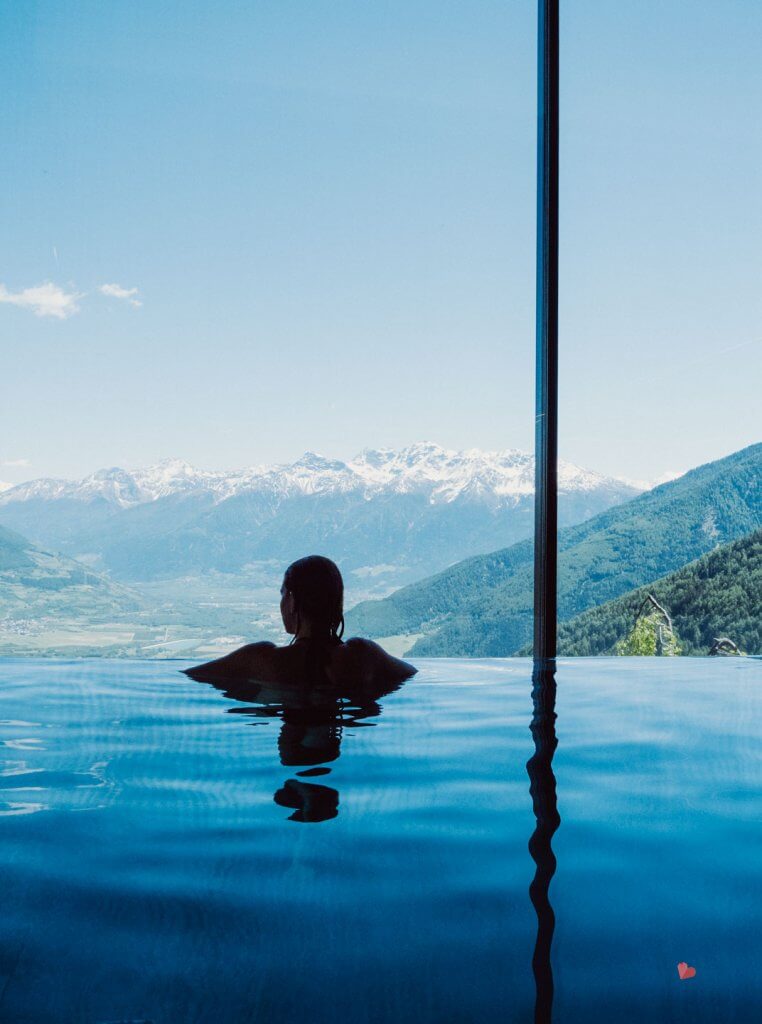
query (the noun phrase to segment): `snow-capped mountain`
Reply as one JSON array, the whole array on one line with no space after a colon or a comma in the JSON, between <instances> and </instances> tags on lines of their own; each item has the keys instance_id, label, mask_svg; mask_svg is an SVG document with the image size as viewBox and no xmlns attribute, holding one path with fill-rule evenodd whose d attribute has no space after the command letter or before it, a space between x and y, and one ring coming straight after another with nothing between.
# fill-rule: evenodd
<instances>
[{"instance_id":1,"label":"snow-capped mountain","mask_svg":"<svg viewBox=\"0 0 762 1024\"><path fill-rule=\"evenodd\" d=\"M182 460L170 459L148 468L130 471L119 468L102 469L79 481L44 478L11 487L0 499L0 505L37 499L51 501L62 499L89 502L99 499L124 509L179 494L206 493L217 503L244 493L266 493L282 498L303 495L360 493L366 500L381 494L425 494L431 503L446 503L469 496L477 500L514 499L534 493L534 457L516 449L494 452L473 449L462 451L447 450L433 443L421 442L397 451L391 449L365 450L348 462L328 459L309 451L292 464L254 467L230 473L198 470ZM636 490L629 484L562 461L559 465L559 491L588 493L603 488Z\"/></svg>"},{"instance_id":2,"label":"snow-capped mountain","mask_svg":"<svg viewBox=\"0 0 762 1024\"><path fill-rule=\"evenodd\" d=\"M277 567L308 552L320 551L334 558L351 573L393 572L396 583L421 578L467 556L500 548L532 535L534 462L532 456L516 450L497 452L448 450L431 443L417 443L401 450L367 450L345 462L308 452L293 463L227 472L200 471L177 459L142 470L105 469L79 481L43 479L22 484L0 494L0 523L44 546L85 561L89 565L127 581L171 579L213 571L241 576L251 564L270 562ZM559 520L562 526L579 522L638 493L624 482L563 462L559 472Z\"/></svg>"},{"instance_id":3,"label":"snow-capped mountain","mask_svg":"<svg viewBox=\"0 0 762 1024\"><path fill-rule=\"evenodd\" d=\"M78 481L50 478L42 478L17 485L11 488L12 493L3 495L2 501L28 501L34 499L50 501L65 499L88 502L100 499L121 508L127 508L174 494L208 488L223 475L196 470L181 460L170 459L150 468L130 472L117 467L100 470Z\"/></svg>"}]
</instances>

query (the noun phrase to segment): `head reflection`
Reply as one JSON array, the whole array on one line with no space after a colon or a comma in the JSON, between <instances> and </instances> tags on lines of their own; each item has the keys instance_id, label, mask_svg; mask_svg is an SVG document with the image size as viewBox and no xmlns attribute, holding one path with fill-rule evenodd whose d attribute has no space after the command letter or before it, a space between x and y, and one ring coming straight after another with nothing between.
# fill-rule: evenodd
<instances>
[{"instance_id":1,"label":"head reflection","mask_svg":"<svg viewBox=\"0 0 762 1024\"><path fill-rule=\"evenodd\" d=\"M304 769L294 773L300 778L289 778L274 794L274 803L294 810L288 820L313 823L333 819L339 814L339 792L331 786L303 781L303 777L323 776L331 772L327 765L339 759L345 730L374 725L366 719L380 716L382 709L377 700L400 688L402 683L396 680L387 684L341 686L318 684L311 677L282 683L234 682L211 682L228 697L246 704L225 709L227 713L244 715L257 719L280 719L281 725L277 744L281 764L287 767Z\"/></svg>"},{"instance_id":2,"label":"head reflection","mask_svg":"<svg viewBox=\"0 0 762 1024\"><path fill-rule=\"evenodd\" d=\"M557 746L555 727L556 715L555 710L556 688L555 674L551 669L537 667L533 674L533 719L530 727L536 751L527 764L536 827L529 841L529 851L536 865L534 878L529 888L529 894L538 919L537 937L532 964L536 987L535 1024L551 1024L554 987L551 960L551 947L555 923L555 917L549 897L549 886L556 869L556 859L551 846L552 838L561 821L557 808L556 782L552 767L553 756Z\"/></svg>"},{"instance_id":3,"label":"head reflection","mask_svg":"<svg viewBox=\"0 0 762 1024\"><path fill-rule=\"evenodd\" d=\"M274 801L280 806L294 809L294 813L289 816L289 820L304 822L318 822L328 820L338 815L339 795L338 791L332 787L304 782L298 779L289 779L274 795Z\"/></svg>"}]
</instances>

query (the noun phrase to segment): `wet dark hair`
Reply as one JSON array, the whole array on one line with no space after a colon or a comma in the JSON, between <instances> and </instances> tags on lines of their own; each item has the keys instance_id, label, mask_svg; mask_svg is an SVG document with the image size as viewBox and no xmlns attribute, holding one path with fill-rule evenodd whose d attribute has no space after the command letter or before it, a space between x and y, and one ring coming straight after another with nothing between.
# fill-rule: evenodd
<instances>
[{"instance_id":1,"label":"wet dark hair","mask_svg":"<svg viewBox=\"0 0 762 1024\"><path fill-rule=\"evenodd\" d=\"M340 639L344 632L343 599L344 586L340 571L334 562L324 556L312 555L295 561L286 570L283 583L285 587L294 597L297 617L297 633L300 617L308 618L317 631L326 633L331 638Z\"/></svg>"}]
</instances>

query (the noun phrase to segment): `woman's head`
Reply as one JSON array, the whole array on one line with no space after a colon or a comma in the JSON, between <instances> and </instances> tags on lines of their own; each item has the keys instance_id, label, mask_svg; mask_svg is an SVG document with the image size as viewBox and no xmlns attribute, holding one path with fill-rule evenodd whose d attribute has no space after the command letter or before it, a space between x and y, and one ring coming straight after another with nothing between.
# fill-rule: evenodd
<instances>
[{"instance_id":1,"label":"woman's head","mask_svg":"<svg viewBox=\"0 0 762 1024\"><path fill-rule=\"evenodd\" d=\"M312 554L293 563L286 570L281 590L281 614L286 632L296 635L300 629L308 628L312 635L342 636L344 628L343 609L343 579L337 566L330 559Z\"/></svg>"}]
</instances>

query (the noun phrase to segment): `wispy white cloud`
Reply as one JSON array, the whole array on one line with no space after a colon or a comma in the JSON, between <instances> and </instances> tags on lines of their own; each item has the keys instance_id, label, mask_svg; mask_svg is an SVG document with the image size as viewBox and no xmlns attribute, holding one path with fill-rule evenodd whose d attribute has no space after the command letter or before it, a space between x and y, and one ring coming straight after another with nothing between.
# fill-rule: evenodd
<instances>
[{"instance_id":1,"label":"wispy white cloud","mask_svg":"<svg viewBox=\"0 0 762 1024\"><path fill-rule=\"evenodd\" d=\"M63 320L79 312L79 301L85 294L72 291L68 292L63 288L51 282L46 282L42 284L27 288L17 292L10 292L5 285L0 284L0 303L8 304L29 310L39 317L52 317Z\"/></svg>"},{"instance_id":2,"label":"wispy white cloud","mask_svg":"<svg viewBox=\"0 0 762 1024\"><path fill-rule=\"evenodd\" d=\"M120 299L127 300L132 306L137 307L142 306L142 302L135 297L138 295L138 288L126 288L116 283L107 283L100 286L99 291L104 295Z\"/></svg>"},{"instance_id":3,"label":"wispy white cloud","mask_svg":"<svg viewBox=\"0 0 762 1024\"><path fill-rule=\"evenodd\" d=\"M7 459L0 462L0 466L11 468L21 468L30 466L30 460L25 458L18 458L16 459Z\"/></svg>"}]
</instances>

